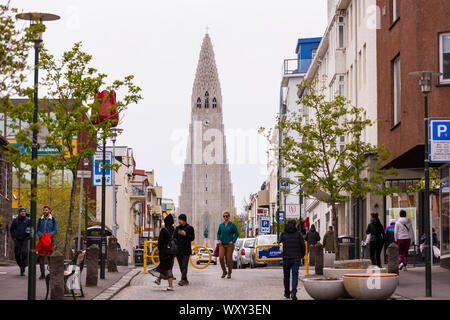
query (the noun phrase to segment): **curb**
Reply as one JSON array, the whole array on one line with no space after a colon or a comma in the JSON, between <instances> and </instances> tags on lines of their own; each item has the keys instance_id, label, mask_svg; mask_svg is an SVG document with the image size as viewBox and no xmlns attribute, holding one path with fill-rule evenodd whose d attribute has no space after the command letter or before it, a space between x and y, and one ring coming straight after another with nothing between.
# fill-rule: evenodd
<instances>
[{"instance_id":1,"label":"curb","mask_svg":"<svg viewBox=\"0 0 450 320\"><path fill-rule=\"evenodd\" d=\"M136 276L141 272L141 268L137 269L135 269L130 271L110 287L105 290L91 300L109 300L123 289L129 285L132 279Z\"/></svg>"}]
</instances>

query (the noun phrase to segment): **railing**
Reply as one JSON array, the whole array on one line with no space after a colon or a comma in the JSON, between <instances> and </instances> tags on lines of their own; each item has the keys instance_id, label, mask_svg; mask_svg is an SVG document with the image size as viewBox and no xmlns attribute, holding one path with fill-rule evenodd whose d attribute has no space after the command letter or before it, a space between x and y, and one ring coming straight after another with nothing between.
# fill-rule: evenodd
<instances>
[{"instance_id":1,"label":"railing","mask_svg":"<svg viewBox=\"0 0 450 320\"><path fill-rule=\"evenodd\" d=\"M136 196L146 196L147 194L147 192L140 186L133 186L132 184L131 189L131 195Z\"/></svg>"},{"instance_id":2,"label":"railing","mask_svg":"<svg viewBox=\"0 0 450 320\"><path fill-rule=\"evenodd\" d=\"M304 73L306 73L308 70L312 62L312 59L285 59L283 65L282 75L286 75Z\"/></svg>"}]
</instances>

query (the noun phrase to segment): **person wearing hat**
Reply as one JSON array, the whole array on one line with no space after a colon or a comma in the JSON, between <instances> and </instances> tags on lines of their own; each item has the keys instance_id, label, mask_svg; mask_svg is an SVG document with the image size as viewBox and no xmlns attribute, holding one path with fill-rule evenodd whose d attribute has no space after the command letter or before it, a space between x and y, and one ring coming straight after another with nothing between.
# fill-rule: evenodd
<instances>
[{"instance_id":1,"label":"person wearing hat","mask_svg":"<svg viewBox=\"0 0 450 320\"><path fill-rule=\"evenodd\" d=\"M395 219L391 219L390 221L390 225L385 229L386 238L385 247L385 253L387 252L387 249L390 244L394 242L395 242L395 238L394 233L396 220ZM385 263L387 263L387 255L385 254Z\"/></svg>"},{"instance_id":2,"label":"person wearing hat","mask_svg":"<svg viewBox=\"0 0 450 320\"><path fill-rule=\"evenodd\" d=\"M17 263L20 268L20 275L24 277L25 269L28 264L28 245L30 237L30 221L26 215L26 209L21 205L18 210L18 215L13 221L10 228L10 233L12 238L14 242L14 246L15 258Z\"/></svg>"},{"instance_id":3,"label":"person wearing hat","mask_svg":"<svg viewBox=\"0 0 450 320\"><path fill-rule=\"evenodd\" d=\"M188 285L189 283L187 276L189 260L191 253L191 243L195 238L194 228L187 223L187 218L185 214L180 214L178 218L178 225L175 230L175 239L177 240L178 248L177 260L181 271L182 277L178 284L181 286Z\"/></svg>"}]
</instances>

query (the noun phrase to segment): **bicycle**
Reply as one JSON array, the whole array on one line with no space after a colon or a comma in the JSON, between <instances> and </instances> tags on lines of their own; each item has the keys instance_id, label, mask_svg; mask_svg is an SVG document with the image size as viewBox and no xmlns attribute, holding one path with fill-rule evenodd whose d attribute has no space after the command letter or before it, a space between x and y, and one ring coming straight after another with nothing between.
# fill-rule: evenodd
<instances>
[{"instance_id":1,"label":"bicycle","mask_svg":"<svg viewBox=\"0 0 450 320\"><path fill-rule=\"evenodd\" d=\"M212 255L210 251L205 246L197 245L196 245L195 241L191 241L191 246L193 246L191 251L196 253L195 254L200 258L201 258L203 254L199 252L199 249L204 249L205 253L206 251L208 255L208 261L205 265L201 266L200 265L195 263L192 259L192 253L189 258L189 259L192 266L197 269L204 269L209 266L212 260ZM159 264L159 253L158 248L156 245L152 250L150 255L149 256L153 265L158 266ZM147 248L148 244L153 244L157 245L157 241L145 241L144 244L144 273L146 273L147 259L148 255L147 254Z\"/></svg>"}]
</instances>

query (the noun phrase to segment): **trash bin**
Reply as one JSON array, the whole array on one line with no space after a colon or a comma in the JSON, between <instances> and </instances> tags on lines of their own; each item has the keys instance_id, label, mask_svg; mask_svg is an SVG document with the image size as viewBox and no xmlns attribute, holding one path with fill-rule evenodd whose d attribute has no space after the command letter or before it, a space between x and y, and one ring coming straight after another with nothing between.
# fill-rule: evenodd
<instances>
[{"instance_id":1,"label":"trash bin","mask_svg":"<svg viewBox=\"0 0 450 320\"><path fill-rule=\"evenodd\" d=\"M136 248L138 249L134 249L134 262L135 266L143 266L143 252L144 250L140 248Z\"/></svg>"},{"instance_id":2,"label":"trash bin","mask_svg":"<svg viewBox=\"0 0 450 320\"><path fill-rule=\"evenodd\" d=\"M350 260L355 258L355 241L354 237L347 235L343 235L338 237L338 243L340 254L340 260Z\"/></svg>"}]
</instances>

